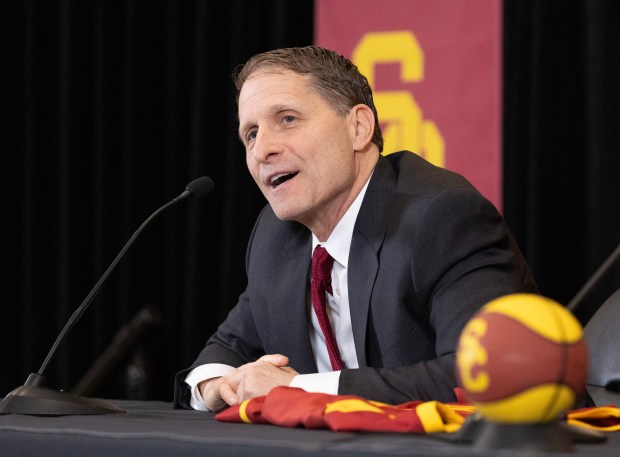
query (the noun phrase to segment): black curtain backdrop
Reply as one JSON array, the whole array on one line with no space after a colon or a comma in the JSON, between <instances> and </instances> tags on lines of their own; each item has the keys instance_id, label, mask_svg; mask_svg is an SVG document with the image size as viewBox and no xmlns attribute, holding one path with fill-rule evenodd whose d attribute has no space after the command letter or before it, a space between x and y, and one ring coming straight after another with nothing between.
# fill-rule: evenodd
<instances>
[{"instance_id":1,"label":"black curtain backdrop","mask_svg":"<svg viewBox=\"0 0 620 457\"><path fill-rule=\"evenodd\" d=\"M509 0L504 2L504 214L531 266L543 294L567 305L620 243L620 25L620 2L612 0L570 0L561 2ZM620 286L620 268L616 265L574 312L584 324L605 298Z\"/></svg>"},{"instance_id":2,"label":"black curtain backdrop","mask_svg":"<svg viewBox=\"0 0 620 457\"><path fill-rule=\"evenodd\" d=\"M30 372L37 371L61 329L132 234L153 211L182 192L187 182L204 174L212 177L217 187L205 200L190 200L168 210L147 227L62 346L46 372L50 386L70 391L97 359L109 348L117 333L145 308L161 316L158 321L148 325L90 396L171 400L174 373L189 364L233 305L244 286L244 250L254 219L264 202L245 167L244 152L238 140L233 87L229 77L233 67L258 51L313 43L313 1L230 1L225 2L161 0L15 0L0 3L2 66L2 178L0 188L3 199L0 314L0 396L23 383ZM566 304L620 242L620 186L616 177L620 169L620 143L615 133L620 125L620 12L616 1L528 2L509 0L504 8L504 153L505 193L504 213L536 276L543 293ZM620 286L620 276L616 267L577 313L584 322L604 297Z\"/></svg>"}]
</instances>

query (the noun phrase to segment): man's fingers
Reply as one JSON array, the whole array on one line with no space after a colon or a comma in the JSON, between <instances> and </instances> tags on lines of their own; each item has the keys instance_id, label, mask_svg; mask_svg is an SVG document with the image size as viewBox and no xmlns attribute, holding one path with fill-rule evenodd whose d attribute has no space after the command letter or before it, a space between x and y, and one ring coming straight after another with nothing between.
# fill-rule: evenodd
<instances>
[{"instance_id":1,"label":"man's fingers","mask_svg":"<svg viewBox=\"0 0 620 457\"><path fill-rule=\"evenodd\" d=\"M262 395L266 395L271 389L277 386L288 386L293 378L298 374L293 368L286 366L280 367L273 364L266 360L261 360L245 365L239 369L226 375L231 386L234 390L239 402Z\"/></svg>"},{"instance_id":2,"label":"man's fingers","mask_svg":"<svg viewBox=\"0 0 620 457\"><path fill-rule=\"evenodd\" d=\"M217 411L229 405L235 405L247 399L266 394L272 387L283 385L289 385L292 378L298 374L294 369L288 366L289 358L280 354L268 354L255 361L244 365L228 373L224 377L211 379L200 384L199 387L205 401L210 410Z\"/></svg>"},{"instance_id":3,"label":"man's fingers","mask_svg":"<svg viewBox=\"0 0 620 457\"><path fill-rule=\"evenodd\" d=\"M258 359L260 361L267 362L279 367L282 367L288 365L289 361L288 357L285 356L280 354L267 354Z\"/></svg>"},{"instance_id":4,"label":"man's fingers","mask_svg":"<svg viewBox=\"0 0 620 457\"><path fill-rule=\"evenodd\" d=\"M223 380L219 386L218 392L220 397L229 405L234 405L239 403L239 399L232 387L230 383Z\"/></svg>"},{"instance_id":5,"label":"man's fingers","mask_svg":"<svg viewBox=\"0 0 620 457\"><path fill-rule=\"evenodd\" d=\"M248 363L237 368L237 371L243 371L249 368L254 367L263 363L268 363L274 366L279 367L286 367L289 361L288 357L280 354L268 354L261 357L255 361Z\"/></svg>"},{"instance_id":6,"label":"man's fingers","mask_svg":"<svg viewBox=\"0 0 620 457\"><path fill-rule=\"evenodd\" d=\"M211 411L218 411L229 405L237 404L239 400L231 383L231 380L226 377L219 378L213 378L203 382L199 386L200 391L203 399Z\"/></svg>"}]
</instances>

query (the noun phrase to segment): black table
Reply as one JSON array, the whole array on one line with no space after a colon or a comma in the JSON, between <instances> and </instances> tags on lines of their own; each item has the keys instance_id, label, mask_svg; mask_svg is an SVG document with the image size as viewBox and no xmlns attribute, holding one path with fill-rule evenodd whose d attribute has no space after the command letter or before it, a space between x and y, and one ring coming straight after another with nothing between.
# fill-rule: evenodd
<instances>
[{"instance_id":1,"label":"black table","mask_svg":"<svg viewBox=\"0 0 620 457\"><path fill-rule=\"evenodd\" d=\"M287 457L292 456L396 456L400 455L419 456L576 456L620 456L620 432L608 433L605 442L575 444L574 452L522 451L506 449L483 449L470 443L454 441L454 435L419 435L395 433L343 433L326 430L293 429L269 425L224 423L216 421L212 413L173 409L171 403L152 401L112 401L125 410L125 414L47 417L18 415L0 415L0 455L4 457L39 456L51 457L144 456L152 457L217 456Z\"/></svg>"}]
</instances>

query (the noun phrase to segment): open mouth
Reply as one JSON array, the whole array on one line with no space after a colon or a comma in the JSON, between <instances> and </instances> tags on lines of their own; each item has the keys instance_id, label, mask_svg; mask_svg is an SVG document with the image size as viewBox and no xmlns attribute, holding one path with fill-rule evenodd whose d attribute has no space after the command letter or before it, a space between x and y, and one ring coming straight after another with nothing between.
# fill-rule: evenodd
<instances>
[{"instance_id":1,"label":"open mouth","mask_svg":"<svg viewBox=\"0 0 620 457\"><path fill-rule=\"evenodd\" d=\"M297 172L293 172L295 173L286 173L278 175L275 176L271 178L271 183L270 181L271 186L276 187L277 187L283 183L294 177L299 173Z\"/></svg>"}]
</instances>

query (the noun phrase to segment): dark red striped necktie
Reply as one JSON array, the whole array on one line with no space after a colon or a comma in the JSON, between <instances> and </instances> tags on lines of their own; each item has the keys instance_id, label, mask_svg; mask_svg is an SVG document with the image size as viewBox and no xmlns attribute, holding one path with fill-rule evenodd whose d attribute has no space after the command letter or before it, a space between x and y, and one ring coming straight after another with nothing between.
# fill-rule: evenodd
<instances>
[{"instance_id":1,"label":"dark red striped necktie","mask_svg":"<svg viewBox=\"0 0 620 457\"><path fill-rule=\"evenodd\" d=\"M335 371L343 369L344 367L333 331L327 314L326 305L326 293L332 294L331 279L331 272L334 259L330 255L323 246L317 245L314 251L312 259L312 272L311 295L313 307L318 319L319 324L323 333L332 368Z\"/></svg>"}]
</instances>

